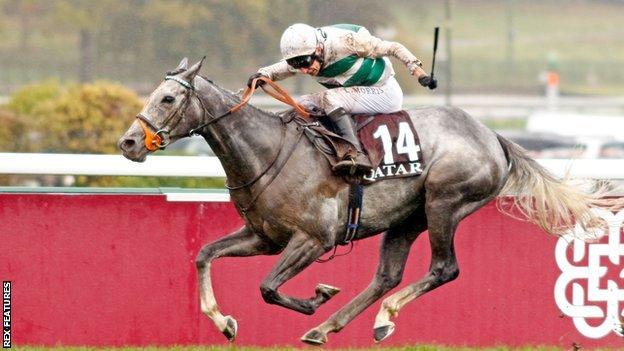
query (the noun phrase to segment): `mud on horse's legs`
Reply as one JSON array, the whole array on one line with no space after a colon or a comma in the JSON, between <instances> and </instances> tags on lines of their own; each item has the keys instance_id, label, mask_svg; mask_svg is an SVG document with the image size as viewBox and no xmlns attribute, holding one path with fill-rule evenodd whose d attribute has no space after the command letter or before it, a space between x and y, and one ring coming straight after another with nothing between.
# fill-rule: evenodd
<instances>
[{"instance_id":1,"label":"mud on horse's legs","mask_svg":"<svg viewBox=\"0 0 624 351\"><path fill-rule=\"evenodd\" d=\"M385 299L376 317L374 327L374 339L378 342L390 336L394 330L394 323L390 321L390 317L396 317L398 313L406 304L420 296L436 288L457 278L459 272L454 249L454 236L458 223L465 217L491 200L492 196L471 202L464 202L461 197L444 199L444 197L428 198L426 205L426 211L428 224L429 238L432 255L430 267L426 276L417 282L406 287ZM427 196L432 196L432 190Z\"/></svg>"},{"instance_id":2,"label":"mud on horse's legs","mask_svg":"<svg viewBox=\"0 0 624 351\"><path fill-rule=\"evenodd\" d=\"M307 299L300 299L278 293L278 288L311 264L318 258L329 250L329 246L321 244L318 240L303 232L297 232L292 237L285 249L278 263L264 280L261 285L260 289L263 297L266 302L272 304L276 304L301 313L309 315L314 313L317 308L339 292L339 289L323 284L319 284L316 289L316 293L314 297Z\"/></svg>"},{"instance_id":3,"label":"mud on horse's legs","mask_svg":"<svg viewBox=\"0 0 624 351\"><path fill-rule=\"evenodd\" d=\"M214 294L211 281L210 266L213 259L220 257L235 257L261 255L271 255L279 252L280 248L255 234L245 226L237 231L218 240L202 247L196 259L196 264L198 272L200 301L201 305L201 311L212 320L219 330L231 341L235 339L237 331L237 323L235 319L230 316L224 316L219 310Z\"/></svg>"},{"instance_id":4,"label":"mud on horse's legs","mask_svg":"<svg viewBox=\"0 0 624 351\"><path fill-rule=\"evenodd\" d=\"M312 345L323 345L327 340L327 334L331 332L338 332L360 313L390 290L400 283L411 245L418 236L426 227L426 221L423 215L409 219L401 226L392 228L383 234L379 262L375 276L373 280L366 289L323 323L307 332L300 340Z\"/></svg>"}]
</instances>

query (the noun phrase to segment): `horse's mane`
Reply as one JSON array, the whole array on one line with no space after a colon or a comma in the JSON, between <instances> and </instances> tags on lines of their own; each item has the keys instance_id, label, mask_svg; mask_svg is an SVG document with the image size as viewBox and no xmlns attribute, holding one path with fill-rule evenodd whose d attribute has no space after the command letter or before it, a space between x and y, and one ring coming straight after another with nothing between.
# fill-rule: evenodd
<instances>
[{"instance_id":1,"label":"horse's mane","mask_svg":"<svg viewBox=\"0 0 624 351\"><path fill-rule=\"evenodd\" d=\"M288 121L292 120L297 117L299 116L293 107L282 111L277 112L276 115L283 119L283 120Z\"/></svg>"},{"instance_id":2,"label":"horse's mane","mask_svg":"<svg viewBox=\"0 0 624 351\"><path fill-rule=\"evenodd\" d=\"M290 108L280 111L276 112L266 111L248 103L247 106L258 112L260 112L269 116L279 118L285 121L290 121L299 116L294 108ZM239 103L241 100L240 92L238 93L233 92L225 88L220 86L210 79L202 75L198 74L196 75L204 80L226 97L230 99L235 103Z\"/></svg>"},{"instance_id":3,"label":"horse's mane","mask_svg":"<svg viewBox=\"0 0 624 351\"><path fill-rule=\"evenodd\" d=\"M240 92L237 93L229 90L229 89L222 87L217 84L212 80L201 74L197 74L196 76L202 79L212 87L216 89L224 98L229 100L232 105L239 103L241 100ZM258 112L262 113L269 116L281 118L283 120L291 120L298 116L297 115L296 111L292 108L281 111L275 113L270 111L266 111L255 106L247 103L247 106ZM177 75L186 71L187 69L180 68L175 70L166 72L167 75Z\"/></svg>"}]
</instances>

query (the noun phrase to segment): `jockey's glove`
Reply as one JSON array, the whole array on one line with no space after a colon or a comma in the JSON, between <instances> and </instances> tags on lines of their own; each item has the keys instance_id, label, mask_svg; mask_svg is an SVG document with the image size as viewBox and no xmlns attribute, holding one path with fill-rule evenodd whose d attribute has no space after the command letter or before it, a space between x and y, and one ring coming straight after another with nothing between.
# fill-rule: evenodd
<instances>
[{"instance_id":1,"label":"jockey's glove","mask_svg":"<svg viewBox=\"0 0 624 351\"><path fill-rule=\"evenodd\" d=\"M427 75L423 75L418 78L418 80L419 84L424 87L427 87L432 90L437 88L437 79L431 77Z\"/></svg>"},{"instance_id":2,"label":"jockey's glove","mask_svg":"<svg viewBox=\"0 0 624 351\"><path fill-rule=\"evenodd\" d=\"M254 73L248 78L247 85L250 89L254 79L261 77L266 77L266 76L260 73ZM265 82L260 80L259 79L256 83L256 87L260 87L265 84Z\"/></svg>"}]
</instances>

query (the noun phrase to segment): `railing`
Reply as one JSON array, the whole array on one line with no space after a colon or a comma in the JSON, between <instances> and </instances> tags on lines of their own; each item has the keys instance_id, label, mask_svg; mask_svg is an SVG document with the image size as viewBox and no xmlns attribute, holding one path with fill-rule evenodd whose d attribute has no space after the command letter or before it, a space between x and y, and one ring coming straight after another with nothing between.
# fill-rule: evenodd
<instances>
[{"instance_id":1,"label":"railing","mask_svg":"<svg viewBox=\"0 0 624 351\"><path fill-rule=\"evenodd\" d=\"M476 118L482 119L493 118L525 118L535 112L545 110L548 106L548 102L545 96L539 95L514 95L472 94L457 94L452 96L452 104L464 110ZM558 98L558 108L562 111L581 113L624 115L624 98L608 96L585 97L579 96L563 96ZM442 93L425 95L405 95L403 105L405 109L409 109L426 105L433 105L440 106L445 104L445 98ZM259 95L253 97L251 101L254 106L274 112L286 109L287 106L269 96ZM0 95L0 105L5 104L9 101L9 97Z\"/></svg>"},{"instance_id":2,"label":"railing","mask_svg":"<svg viewBox=\"0 0 624 351\"><path fill-rule=\"evenodd\" d=\"M149 156L145 162L141 163L132 162L119 155L83 154L52 154L30 153L0 153L0 174L58 175L93 175L116 176L149 176L172 177L225 177L225 173L217 157L206 156ZM557 159L541 159L537 161L559 177L569 172L572 177L577 178L612 179L624 180L624 159L579 159L575 160Z\"/></svg>"},{"instance_id":3,"label":"railing","mask_svg":"<svg viewBox=\"0 0 624 351\"><path fill-rule=\"evenodd\" d=\"M149 156L144 163L131 162L120 155L86 154L54 154L32 153L0 153L0 174L56 175L89 175L112 176L148 176L171 177L225 177L225 173L217 157L201 156Z\"/></svg>"}]
</instances>

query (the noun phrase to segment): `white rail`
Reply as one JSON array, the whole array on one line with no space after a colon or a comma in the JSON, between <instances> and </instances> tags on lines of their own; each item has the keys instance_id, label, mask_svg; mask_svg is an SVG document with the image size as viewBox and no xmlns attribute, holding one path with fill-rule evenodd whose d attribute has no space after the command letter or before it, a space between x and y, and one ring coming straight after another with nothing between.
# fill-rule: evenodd
<instances>
[{"instance_id":1,"label":"white rail","mask_svg":"<svg viewBox=\"0 0 624 351\"><path fill-rule=\"evenodd\" d=\"M225 173L217 157L199 156L149 156L145 162L141 163L132 162L119 155L83 154L52 154L30 153L0 153L0 174L60 175L91 175L114 176L152 176L175 177L224 177Z\"/></svg>"},{"instance_id":2,"label":"white rail","mask_svg":"<svg viewBox=\"0 0 624 351\"><path fill-rule=\"evenodd\" d=\"M145 162L141 163L132 162L119 155L81 154L51 154L29 153L0 153L0 174L60 175L93 175L116 176L152 176L175 177L225 177L225 173L217 157L201 156L149 156ZM541 159L537 161L557 175L563 176L569 168L571 176L578 178L613 179L624 179L624 159L580 159L574 160L552 159Z\"/></svg>"}]
</instances>

